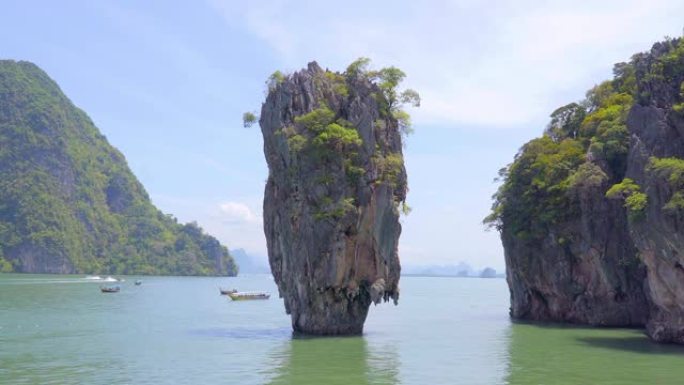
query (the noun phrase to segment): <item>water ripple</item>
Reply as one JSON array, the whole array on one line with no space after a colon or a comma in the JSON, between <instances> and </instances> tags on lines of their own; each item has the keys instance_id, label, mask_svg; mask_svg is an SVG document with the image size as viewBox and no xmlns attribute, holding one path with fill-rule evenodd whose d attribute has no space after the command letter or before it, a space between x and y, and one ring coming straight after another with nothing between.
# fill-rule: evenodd
<instances>
[{"instance_id":1,"label":"water ripple","mask_svg":"<svg viewBox=\"0 0 684 385\"><path fill-rule=\"evenodd\" d=\"M206 329L198 329L190 330L189 334L198 336L223 338L244 339L248 339L252 340L256 339L263 340L285 340L292 337L292 332L290 328L275 328L271 329L255 328L210 328Z\"/></svg>"}]
</instances>

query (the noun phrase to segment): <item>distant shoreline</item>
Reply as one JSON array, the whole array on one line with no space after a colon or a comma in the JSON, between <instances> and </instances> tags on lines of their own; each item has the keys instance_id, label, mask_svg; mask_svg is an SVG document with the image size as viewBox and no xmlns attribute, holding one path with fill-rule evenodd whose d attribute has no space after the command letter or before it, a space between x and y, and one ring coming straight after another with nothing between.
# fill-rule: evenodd
<instances>
[{"instance_id":1,"label":"distant shoreline","mask_svg":"<svg viewBox=\"0 0 684 385\"><path fill-rule=\"evenodd\" d=\"M243 273L236 276L222 275L154 275L132 274L82 274L78 273L74 274L44 273L10 272L12 273L0 273L0 276L7 275L40 275L63 276L94 276L92 275L119 277L169 277L190 278L194 277L201 278L234 278L242 276L264 275L271 276L271 273ZM467 276L463 276L448 274L411 273L401 274L401 277L425 277L448 278L467 278L490 279L501 279L505 278L505 275L498 275L494 277L482 277L474 275Z\"/></svg>"},{"instance_id":2,"label":"distant shoreline","mask_svg":"<svg viewBox=\"0 0 684 385\"><path fill-rule=\"evenodd\" d=\"M494 277L483 277L471 275L469 276L465 276L445 274L437 274L415 273L407 273L405 274L401 274L402 277L429 277L452 278L469 278L492 279L500 279L505 278L505 275L498 275Z\"/></svg>"}]
</instances>

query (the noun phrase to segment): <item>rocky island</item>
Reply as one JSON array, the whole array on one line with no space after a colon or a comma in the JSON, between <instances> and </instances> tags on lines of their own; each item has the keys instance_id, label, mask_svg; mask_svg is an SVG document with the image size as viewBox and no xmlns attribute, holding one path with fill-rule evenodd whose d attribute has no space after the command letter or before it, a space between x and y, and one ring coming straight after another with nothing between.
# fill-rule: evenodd
<instances>
[{"instance_id":1,"label":"rocky island","mask_svg":"<svg viewBox=\"0 0 684 385\"><path fill-rule=\"evenodd\" d=\"M152 204L146 191L130 170L123 155L108 142L85 113L74 105L47 74L31 62L1 60L0 65L0 272L75 274L237 275L237 267L225 246L194 223L180 224L171 216L164 214Z\"/></svg>"},{"instance_id":2,"label":"rocky island","mask_svg":"<svg viewBox=\"0 0 684 385\"><path fill-rule=\"evenodd\" d=\"M511 316L519 319L566 322L602 326L646 326L647 333L654 341L684 343L684 39L667 39L654 45L650 52L635 54L628 63L617 64L614 68L614 78L593 88L582 102L568 104L554 111L544 136L526 143L510 165L501 171L503 183L494 198L493 212L485 221L499 229L504 248L511 299Z\"/></svg>"},{"instance_id":3,"label":"rocky island","mask_svg":"<svg viewBox=\"0 0 684 385\"><path fill-rule=\"evenodd\" d=\"M371 303L398 299L400 268L397 243L402 229L399 220L400 210L406 210L407 179L402 154L402 133L410 131L410 119L400 106L406 103L419 105L419 95L412 90L396 91L405 74L394 67L368 71L368 59L359 59L341 73L324 70L314 61L304 69L287 76L277 72L268 80L268 94L262 107L259 122L264 139L264 151L269 170L264 199L264 226L271 269L295 332L318 335L348 335L361 333ZM245 114L246 125L256 120L255 115Z\"/></svg>"}]
</instances>

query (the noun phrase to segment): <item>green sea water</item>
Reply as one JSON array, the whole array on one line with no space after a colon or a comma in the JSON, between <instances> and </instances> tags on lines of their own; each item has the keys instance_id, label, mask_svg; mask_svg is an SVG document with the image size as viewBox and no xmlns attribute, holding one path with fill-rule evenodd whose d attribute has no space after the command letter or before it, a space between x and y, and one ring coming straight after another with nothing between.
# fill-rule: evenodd
<instances>
[{"instance_id":1,"label":"green sea water","mask_svg":"<svg viewBox=\"0 0 684 385\"><path fill-rule=\"evenodd\" d=\"M118 294L101 294L98 282L90 282L81 276L0 275L0 384L550 384L684 384L684 348L652 344L640 330L574 328L511 323L507 315L508 293L504 279L402 277L400 306L385 304L372 307L363 337L337 338L295 338L270 275L217 278L143 277L142 286L134 286L135 277L126 277ZM219 294L218 286L246 290L265 290L275 294L270 300L233 302Z\"/></svg>"}]
</instances>

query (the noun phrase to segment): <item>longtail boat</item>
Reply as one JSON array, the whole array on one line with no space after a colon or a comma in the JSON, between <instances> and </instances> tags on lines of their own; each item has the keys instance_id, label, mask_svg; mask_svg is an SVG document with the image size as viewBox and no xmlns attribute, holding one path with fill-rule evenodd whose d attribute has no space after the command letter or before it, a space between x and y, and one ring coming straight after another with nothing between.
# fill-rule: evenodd
<instances>
[{"instance_id":1,"label":"longtail boat","mask_svg":"<svg viewBox=\"0 0 684 385\"><path fill-rule=\"evenodd\" d=\"M244 300L266 300L270 298L270 294L261 292L238 292L232 291L234 292L228 292L227 294L231 299L235 301Z\"/></svg>"}]
</instances>

